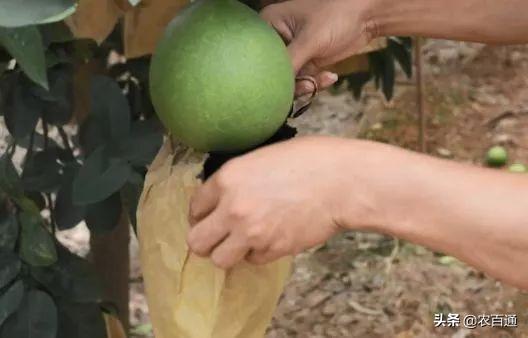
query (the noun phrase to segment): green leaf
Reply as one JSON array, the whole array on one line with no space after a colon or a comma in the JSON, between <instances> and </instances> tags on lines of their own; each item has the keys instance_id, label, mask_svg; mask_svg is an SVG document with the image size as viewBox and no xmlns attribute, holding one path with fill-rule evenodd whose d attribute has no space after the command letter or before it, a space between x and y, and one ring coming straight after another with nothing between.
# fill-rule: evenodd
<instances>
[{"instance_id":1,"label":"green leaf","mask_svg":"<svg viewBox=\"0 0 528 338\"><path fill-rule=\"evenodd\" d=\"M6 319L18 309L22 300L24 293L24 286L23 281L19 280L10 287L5 293L0 296L0 327L6 320Z\"/></svg>"},{"instance_id":2,"label":"green leaf","mask_svg":"<svg viewBox=\"0 0 528 338\"><path fill-rule=\"evenodd\" d=\"M36 267L31 269L31 275L40 283L56 298L61 298L73 302L87 303L100 301L101 297L101 293L100 284L95 271L90 263L70 252L62 246L58 246L58 259L56 263L49 267Z\"/></svg>"},{"instance_id":3,"label":"green leaf","mask_svg":"<svg viewBox=\"0 0 528 338\"><path fill-rule=\"evenodd\" d=\"M41 192L35 191L26 191L25 190L24 195L34 203L38 209L42 211L46 206L46 201L43 194Z\"/></svg>"},{"instance_id":4,"label":"green leaf","mask_svg":"<svg viewBox=\"0 0 528 338\"><path fill-rule=\"evenodd\" d=\"M130 108L128 103L120 88L114 80L108 77L102 76L95 76L92 81L91 104L91 112L80 128L79 136L79 140L83 150L89 155L98 148L103 145L114 148L116 147L127 138L130 132Z\"/></svg>"},{"instance_id":5,"label":"green leaf","mask_svg":"<svg viewBox=\"0 0 528 338\"><path fill-rule=\"evenodd\" d=\"M392 55L393 55L400 65L402 69L408 78L412 78L412 57L411 52L406 46L401 43L397 42L397 40L390 38L388 41L388 49Z\"/></svg>"},{"instance_id":6,"label":"green leaf","mask_svg":"<svg viewBox=\"0 0 528 338\"><path fill-rule=\"evenodd\" d=\"M33 26L27 26L16 28L6 28L0 27L0 43L18 63L31 80L45 88L48 88L48 84L46 72L46 63L45 52L41 36L37 27Z\"/></svg>"},{"instance_id":7,"label":"green leaf","mask_svg":"<svg viewBox=\"0 0 528 338\"><path fill-rule=\"evenodd\" d=\"M141 324L131 329L131 333L137 336L148 336L152 335L153 331L153 328L151 324Z\"/></svg>"},{"instance_id":8,"label":"green leaf","mask_svg":"<svg viewBox=\"0 0 528 338\"><path fill-rule=\"evenodd\" d=\"M0 288L3 288L10 283L15 279L20 271L21 266L21 262L15 254L11 252L0 252Z\"/></svg>"},{"instance_id":9,"label":"green leaf","mask_svg":"<svg viewBox=\"0 0 528 338\"><path fill-rule=\"evenodd\" d=\"M119 158L111 157L106 147L100 147L89 156L84 165L79 171L73 182L73 203L77 205L85 205L99 202L107 198L121 188L128 178L131 168L129 164L124 160Z\"/></svg>"},{"instance_id":10,"label":"green leaf","mask_svg":"<svg viewBox=\"0 0 528 338\"><path fill-rule=\"evenodd\" d=\"M47 122L54 125L63 125L69 122L72 118L74 106L73 105L73 68L67 65L59 65L49 71L49 77L50 87L49 94L52 99L44 104L43 115Z\"/></svg>"},{"instance_id":11,"label":"green leaf","mask_svg":"<svg viewBox=\"0 0 528 338\"><path fill-rule=\"evenodd\" d=\"M53 43L63 43L73 41L75 38L68 27L64 22L57 22L53 23L39 26L42 35L43 41L45 46L48 46Z\"/></svg>"},{"instance_id":12,"label":"green leaf","mask_svg":"<svg viewBox=\"0 0 528 338\"><path fill-rule=\"evenodd\" d=\"M122 205L119 193L115 193L103 201L93 204L92 204L87 207L85 220L87 225L91 232L98 234L103 234L112 231L118 224L122 211Z\"/></svg>"},{"instance_id":13,"label":"green leaf","mask_svg":"<svg viewBox=\"0 0 528 338\"><path fill-rule=\"evenodd\" d=\"M98 304L92 303L83 304L67 302L64 300L59 300L57 304L59 312L59 328L57 338L107 338L106 331L106 325L103 316L103 314Z\"/></svg>"},{"instance_id":14,"label":"green leaf","mask_svg":"<svg viewBox=\"0 0 528 338\"><path fill-rule=\"evenodd\" d=\"M61 230L69 229L77 225L85 216L85 206L78 206L73 204L72 195L73 180L77 173L79 166L73 165L65 168L61 186L57 194L55 205L55 218L57 226Z\"/></svg>"},{"instance_id":15,"label":"green leaf","mask_svg":"<svg viewBox=\"0 0 528 338\"><path fill-rule=\"evenodd\" d=\"M108 77L98 75L93 77L91 91L91 113L97 120L104 133L107 140L116 141L120 140L128 136L130 131L130 108L126 99L117 83L112 79Z\"/></svg>"},{"instance_id":16,"label":"green leaf","mask_svg":"<svg viewBox=\"0 0 528 338\"><path fill-rule=\"evenodd\" d=\"M23 195L23 190L21 181L19 176L10 158L6 152L0 159L0 190L10 197L16 198Z\"/></svg>"},{"instance_id":17,"label":"green leaf","mask_svg":"<svg viewBox=\"0 0 528 338\"><path fill-rule=\"evenodd\" d=\"M134 122L131 127L130 135L121 143L119 152L121 157L128 160L133 166L145 166L151 163L162 145L163 137L163 132L157 120L152 118L148 120Z\"/></svg>"},{"instance_id":18,"label":"green leaf","mask_svg":"<svg viewBox=\"0 0 528 338\"><path fill-rule=\"evenodd\" d=\"M346 77L347 83L348 88L352 91L355 98L357 101L360 97L364 86L372 77L370 73L371 72L360 72L356 73L353 73Z\"/></svg>"},{"instance_id":19,"label":"green leaf","mask_svg":"<svg viewBox=\"0 0 528 338\"><path fill-rule=\"evenodd\" d=\"M39 132L35 132L34 136L33 145L33 149L36 150L44 150L45 140L44 136L40 133ZM29 146L30 137L26 135L26 137L17 140L17 146L27 149ZM57 142L53 139L52 138L48 138L48 147L60 148L60 147Z\"/></svg>"},{"instance_id":20,"label":"green leaf","mask_svg":"<svg viewBox=\"0 0 528 338\"><path fill-rule=\"evenodd\" d=\"M394 91L395 79L395 67L393 58L389 51L385 50L383 54L384 62L384 67L382 77L382 90L387 100L391 100L393 96Z\"/></svg>"},{"instance_id":21,"label":"green leaf","mask_svg":"<svg viewBox=\"0 0 528 338\"><path fill-rule=\"evenodd\" d=\"M11 27L16 27L51 22L60 21L73 13L76 7L76 2L73 0L15 0L2 0L0 3L0 26Z\"/></svg>"},{"instance_id":22,"label":"green leaf","mask_svg":"<svg viewBox=\"0 0 528 338\"><path fill-rule=\"evenodd\" d=\"M49 266L57 261L57 254L54 242L51 234L44 228L42 219L38 213L22 211L19 216L22 232L21 230L20 249L20 256L24 261L32 266Z\"/></svg>"},{"instance_id":23,"label":"green leaf","mask_svg":"<svg viewBox=\"0 0 528 338\"><path fill-rule=\"evenodd\" d=\"M15 214L7 211L7 213L3 214L0 220L0 250L9 251L13 251L16 245L19 233L19 229L17 219Z\"/></svg>"},{"instance_id":24,"label":"green leaf","mask_svg":"<svg viewBox=\"0 0 528 338\"><path fill-rule=\"evenodd\" d=\"M19 308L5 323L2 328L0 335L3 338L56 338L58 325L57 316L57 309L51 297L43 291L37 290L31 290L25 295Z\"/></svg>"},{"instance_id":25,"label":"green leaf","mask_svg":"<svg viewBox=\"0 0 528 338\"><path fill-rule=\"evenodd\" d=\"M17 141L29 136L36 126L42 110L42 103L37 97L33 95L33 83L20 73L14 73L9 81L13 81L13 85L6 94L5 101L3 105L4 115L6 126L9 132Z\"/></svg>"},{"instance_id":26,"label":"green leaf","mask_svg":"<svg viewBox=\"0 0 528 338\"><path fill-rule=\"evenodd\" d=\"M24 166L24 170L22 176L22 180L25 190L36 192L53 192L59 186L61 179L61 165L59 164L58 151L54 148L50 148L45 150L36 152L27 160Z\"/></svg>"}]
</instances>

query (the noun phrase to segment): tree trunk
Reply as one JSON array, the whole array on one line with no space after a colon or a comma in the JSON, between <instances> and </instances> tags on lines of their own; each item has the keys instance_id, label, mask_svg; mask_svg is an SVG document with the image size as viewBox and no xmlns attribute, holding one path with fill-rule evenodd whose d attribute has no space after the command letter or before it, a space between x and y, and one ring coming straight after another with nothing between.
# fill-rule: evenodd
<instances>
[{"instance_id":1,"label":"tree trunk","mask_svg":"<svg viewBox=\"0 0 528 338\"><path fill-rule=\"evenodd\" d=\"M103 293L104 299L111 302L117 307L118 313L118 317L123 325L125 332L128 332L129 324L129 280L130 260L129 251L130 229L129 221L125 211L123 212L119 223L112 232L104 235L96 235L92 233L91 240L91 252L96 271L102 283Z\"/></svg>"}]
</instances>

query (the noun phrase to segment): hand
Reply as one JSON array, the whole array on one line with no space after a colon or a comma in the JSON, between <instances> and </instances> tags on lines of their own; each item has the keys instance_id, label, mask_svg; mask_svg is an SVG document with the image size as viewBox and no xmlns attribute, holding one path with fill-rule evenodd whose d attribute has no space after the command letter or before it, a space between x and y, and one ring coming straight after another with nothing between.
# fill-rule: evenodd
<instances>
[{"instance_id":1,"label":"hand","mask_svg":"<svg viewBox=\"0 0 528 338\"><path fill-rule=\"evenodd\" d=\"M300 75L309 75L315 78L320 88L328 87L337 81L337 75L321 69L344 59L367 46L373 37L371 33L374 29L373 25L369 24L366 5L370 1L354 0L292 0L269 5L263 9L260 15L274 27L287 43L295 70ZM296 95L299 96L310 93L314 90L313 85L303 80L296 88Z\"/></svg>"},{"instance_id":2,"label":"hand","mask_svg":"<svg viewBox=\"0 0 528 338\"><path fill-rule=\"evenodd\" d=\"M350 181L350 174L339 170L343 165L342 161L353 154L348 148L345 152L341 145L343 140L325 137L305 137L268 146L230 161L201 186L191 200L190 217L193 226L188 237L188 243L191 250L201 256L209 256L218 267L228 268L244 259L256 264L263 264L287 255L293 255L323 242L342 229L338 223L340 206L345 188L343 180ZM363 204L360 200L348 209L352 212L361 209ZM362 189L356 189L359 195Z\"/></svg>"}]
</instances>

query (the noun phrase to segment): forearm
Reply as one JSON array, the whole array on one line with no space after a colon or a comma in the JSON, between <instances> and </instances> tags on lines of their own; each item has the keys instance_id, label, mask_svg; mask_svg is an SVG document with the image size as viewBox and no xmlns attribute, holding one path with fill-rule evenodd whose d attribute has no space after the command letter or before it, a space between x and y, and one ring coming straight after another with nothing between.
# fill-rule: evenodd
<instances>
[{"instance_id":1,"label":"forearm","mask_svg":"<svg viewBox=\"0 0 528 338\"><path fill-rule=\"evenodd\" d=\"M365 229L391 235L455 256L482 271L514 285L528 289L528 269L524 268L528 259L528 176L468 166L449 161L435 159L386 146L367 144L362 162L370 169L365 171L377 180L358 178L358 182L353 184L349 188L357 187L362 182L368 182L364 192L370 213L364 222ZM345 225L357 222L356 215L346 214L347 207L342 207L346 215L341 218ZM372 151L376 154L369 157L368 147L380 148ZM358 165L357 161L348 161L350 166Z\"/></svg>"},{"instance_id":2,"label":"forearm","mask_svg":"<svg viewBox=\"0 0 528 338\"><path fill-rule=\"evenodd\" d=\"M502 1L490 0L373 0L366 11L367 26L374 36L419 36L478 42L494 44L519 44L528 42L528 22L526 14L528 10L528 0L506 0Z\"/></svg>"}]
</instances>

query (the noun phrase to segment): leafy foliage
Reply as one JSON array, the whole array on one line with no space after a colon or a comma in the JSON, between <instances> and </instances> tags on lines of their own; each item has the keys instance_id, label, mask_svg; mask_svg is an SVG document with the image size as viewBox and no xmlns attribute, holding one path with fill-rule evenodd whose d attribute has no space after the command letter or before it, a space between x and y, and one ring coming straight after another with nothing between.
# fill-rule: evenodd
<instances>
[{"instance_id":1,"label":"leafy foliage","mask_svg":"<svg viewBox=\"0 0 528 338\"><path fill-rule=\"evenodd\" d=\"M84 221L92 232L101 233L112 231L125 211L135 225L135 213L146 170L160 146L163 138L161 125L154 115L147 88L149 57L133 60L127 63L107 64L108 55L121 43L114 34L100 46L91 41L74 39L66 26L58 21L72 13L76 6L75 0L7 0L0 3L0 110L9 133L8 148L0 158L0 338L106 338L103 302L99 282L90 262L72 253L55 239L56 231L69 229ZM87 110L76 101L82 91L76 79L78 69L90 63L102 65L102 75L87 77L89 109L83 118L78 115L80 110ZM14 164L13 155L25 150L22 162Z\"/></svg>"},{"instance_id":2,"label":"leafy foliage","mask_svg":"<svg viewBox=\"0 0 528 338\"><path fill-rule=\"evenodd\" d=\"M409 79L412 75L412 56L411 52L412 46L412 42L411 38L405 37L388 37L387 47L378 51L374 51L368 54L369 62L369 70L365 72L360 72L346 75L341 77L336 86L346 83L347 87L353 92L355 98L358 99L361 95L363 87L370 81L374 81L376 88L381 89L386 99L388 100L392 99L394 90L396 71L396 65L397 63Z\"/></svg>"}]
</instances>

